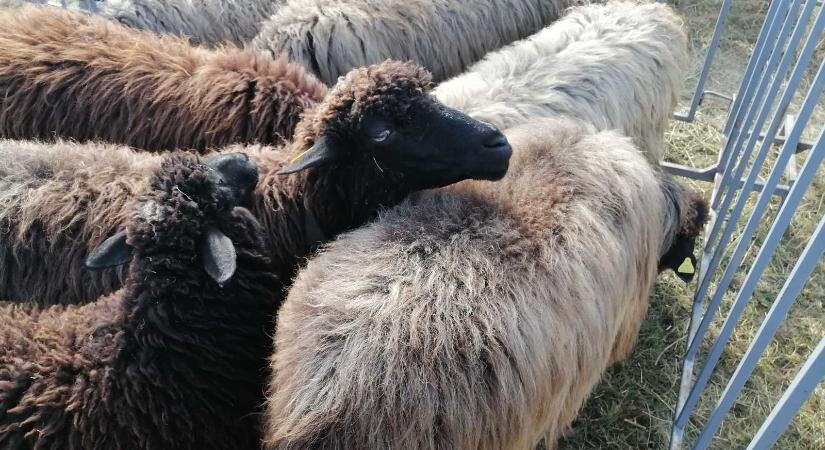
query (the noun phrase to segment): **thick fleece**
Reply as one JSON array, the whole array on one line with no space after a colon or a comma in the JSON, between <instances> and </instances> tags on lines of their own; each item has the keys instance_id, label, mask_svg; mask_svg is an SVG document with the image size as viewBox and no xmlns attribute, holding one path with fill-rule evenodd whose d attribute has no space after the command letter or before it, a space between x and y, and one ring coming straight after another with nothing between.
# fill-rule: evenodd
<instances>
[{"instance_id":1,"label":"thick fleece","mask_svg":"<svg viewBox=\"0 0 825 450\"><path fill-rule=\"evenodd\" d=\"M673 181L648 163L629 139L611 131L596 132L591 125L567 118L533 122L507 132L515 152L510 172L500 183L466 182L437 191L422 192L382 215L378 221L338 238L299 274L278 316L265 439L267 449L533 449L543 440L552 449L608 365L624 356L634 345L662 255L674 245L683 217L691 217L686 193L674 198Z\"/></svg>"},{"instance_id":2,"label":"thick fleece","mask_svg":"<svg viewBox=\"0 0 825 450\"><path fill-rule=\"evenodd\" d=\"M586 3L586 0L287 0L263 25L253 44L258 48L270 51L273 55L286 54L291 61L297 62L329 84L353 68L374 64L387 59L411 60L430 69L436 82L457 75L488 52L533 33L556 20L571 6Z\"/></svg>"},{"instance_id":3,"label":"thick fleece","mask_svg":"<svg viewBox=\"0 0 825 450\"><path fill-rule=\"evenodd\" d=\"M541 117L572 116L590 123L600 130L615 129L632 138L634 143L654 162L662 160L664 153L662 137L678 101L678 97L686 72L688 58L687 43L681 20L670 7L658 3L643 5L621 2L612 3L574 8L560 20L530 37L492 53L460 75L439 85L434 92L437 98L448 105L502 129L506 129Z\"/></svg>"},{"instance_id":4,"label":"thick fleece","mask_svg":"<svg viewBox=\"0 0 825 450\"><path fill-rule=\"evenodd\" d=\"M149 150L191 149L202 151L235 143L280 144L291 137L302 113L323 99L327 87L297 65L251 50L242 50L230 47L214 51L195 47L180 38L133 30L103 18L55 8L34 6L16 10L0 11L0 138L49 140L63 138L81 141L98 140Z\"/></svg>"},{"instance_id":5,"label":"thick fleece","mask_svg":"<svg viewBox=\"0 0 825 450\"><path fill-rule=\"evenodd\" d=\"M293 278L296 268L319 244L372 219L383 208L393 206L413 191L446 185L474 175L464 170L453 178L435 178L436 166L404 167L382 159L403 144L435 151L422 162L427 164L452 155L456 160L447 159L449 168L468 161L484 167L486 159L471 152L475 144L468 140L455 138L456 128L450 120L457 112L445 112L443 131L424 125L422 115L440 107L427 92L433 87L428 72L415 65L388 61L377 66L355 70L339 83L321 104L305 115L292 142L280 148L261 146L231 146L218 153L244 152L258 164L261 178L248 206L264 226L267 255L271 258L272 270L285 285ZM98 144L81 145L62 142L51 144L0 141L0 298L43 305L88 302L119 287L124 275L115 268L89 274L81 265L88 252L125 222L135 194L141 191L148 175L157 168L161 157L121 147ZM323 140L337 161L288 176L277 174L298 154ZM395 141L380 148L367 146L360 123L364 117L380 117L397 124ZM482 134L496 131L465 116L467 126L478 126ZM437 147L453 138L454 144Z\"/></svg>"},{"instance_id":6,"label":"thick fleece","mask_svg":"<svg viewBox=\"0 0 825 450\"><path fill-rule=\"evenodd\" d=\"M136 202L126 223L126 236L134 252L124 289L85 306L55 306L43 309L30 305L8 305L0 308L0 448L21 450L164 449L259 449L258 415L266 356L271 349L269 336L279 285L269 271L260 238L262 230L249 212L236 207L217 189L214 171L190 154L175 154L166 159L147 185L148 191ZM217 230L230 239L235 250L237 268L231 279L220 286L206 272L204 242L210 230Z\"/></svg>"}]
</instances>

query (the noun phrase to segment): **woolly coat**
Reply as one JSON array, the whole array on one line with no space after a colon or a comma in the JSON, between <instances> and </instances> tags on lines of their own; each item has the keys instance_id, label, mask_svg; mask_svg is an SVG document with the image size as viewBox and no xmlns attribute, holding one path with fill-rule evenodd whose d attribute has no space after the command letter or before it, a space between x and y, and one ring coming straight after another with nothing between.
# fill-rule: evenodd
<instances>
[{"instance_id":1,"label":"woolly coat","mask_svg":"<svg viewBox=\"0 0 825 450\"><path fill-rule=\"evenodd\" d=\"M559 18L569 6L585 3L585 0L288 0L262 26L252 45L270 51L273 55L286 54L290 60L301 64L328 84L334 83L338 77L353 68L376 63L387 59L412 60L429 69L437 82L456 75L490 51L531 34Z\"/></svg>"},{"instance_id":2,"label":"woolly coat","mask_svg":"<svg viewBox=\"0 0 825 450\"><path fill-rule=\"evenodd\" d=\"M670 7L658 3L643 5L620 2L574 8L564 17L552 25L530 37L492 53L460 75L439 85L434 92L438 100L475 118L504 129L538 118L565 115L579 118L594 125L600 130L616 129L629 136L651 161L661 161L664 153L662 137L677 103L688 60L686 39L681 20Z\"/></svg>"},{"instance_id":3,"label":"woolly coat","mask_svg":"<svg viewBox=\"0 0 825 450\"><path fill-rule=\"evenodd\" d=\"M623 357L634 345L657 271L657 263L679 229L680 199L669 196L660 173L653 169L629 140L613 132L594 132L589 125L566 119L531 123L507 132L515 151L510 171L500 183L466 182L437 191L421 192L381 216L378 221L338 238L299 274L279 313L272 366L265 440L267 449L532 449L544 438L552 449L560 432L568 426L609 363Z\"/></svg>"},{"instance_id":4,"label":"woolly coat","mask_svg":"<svg viewBox=\"0 0 825 450\"><path fill-rule=\"evenodd\" d=\"M241 2L222 0L106 0L101 7L100 14L130 27L150 31L161 34L168 33L175 34L188 38L191 43L198 45L213 46L225 43L241 46L247 43L258 33L260 25L281 4L283 0L258 0Z\"/></svg>"},{"instance_id":5,"label":"woolly coat","mask_svg":"<svg viewBox=\"0 0 825 450\"><path fill-rule=\"evenodd\" d=\"M48 144L0 140L0 298L45 305L88 302L121 286L124 274L115 268L92 273L83 269L82 263L87 254L128 220L131 200L145 188L145 178L158 167L161 156L136 152L128 148L101 144L81 145L63 142ZM367 222L382 208L397 204L411 192L420 189L425 179L411 179L403 173L377 166L373 158L353 144L343 163L314 169L287 177L276 174L299 152L308 149L320 136L331 133L345 137L366 110L380 108L389 113L396 111L401 121L413 102L429 97L430 79L424 72L409 65L389 62L372 68L356 70L337 86L323 102L306 115L297 129L293 142L281 149L262 146L230 146L219 153L243 152L256 162L260 171L260 179L249 206L265 229L265 245L271 261L271 269L286 286L306 256L315 250L319 242Z\"/></svg>"},{"instance_id":6,"label":"woolly coat","mask_svg":"<svg viewBox=\"0 0 825 450\"><path fill-rule=\"evenodd\" d=\"M261 230L248 211L230 208L214 194L202 165L194 164L194 155L179 154L170 158L149 185L149 192L136 204L127 226L128 241L135 249L125 289L87 305L41 309L27 305L8 305L0 308L0 448L20 450L33 449L73 450L154 449L255 449L260 447L258 416L266 355L271 351L269 336L278 285L268 271L260 240ZM200 248L205 229L217 226L234 244L238 264L234 275L222 288L206 274Z\"/></svg>"},{"instance_id":7,"label":"woolly coat","mask_svg":"<svg viewBox=\"0 0 825 450\"><path fill-rule=\"evenodd\" d=\"M191 149L201 151L234 143L278 144L290 138L303 111L323 99L327 88L299 66L254 51L229 48L214 51L193 47L180 38L133 30L105 19L56 8L30 7L17 10L0 11L0 138L51 140L58 137L82 141L101 140L148 150Z\"/></svg>"}]
</instances>

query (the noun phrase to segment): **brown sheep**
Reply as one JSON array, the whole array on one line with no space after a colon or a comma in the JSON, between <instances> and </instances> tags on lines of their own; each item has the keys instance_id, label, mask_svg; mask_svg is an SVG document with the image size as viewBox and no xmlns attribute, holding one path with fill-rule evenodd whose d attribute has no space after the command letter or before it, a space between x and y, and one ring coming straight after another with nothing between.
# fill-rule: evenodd
<instances>
[{"instance_id":1,"label":"brown sheep","mask_svg":"<svg viewBox=\"0 0 825 450\"><path fill-rule=\"evenodd\" d=\"M233 146L221 152L246 152L260 167L261 178L249 206L264 226L267 252L281 283L288 284L296 268L319 244L372 219L382 208L395 205L413 191L447 185L466 178L499 179L506 171L511 150L500 131L441 105L428 92L432 86L429 73L414 64L389 61L372 67L354 70L343 79L316 108L306 114L297 128L294 140L280 151L258 146ZM160 156L136 152L124 147L59 143L52 145L0 141L0 298L46 305L89 301L120 286L122 275L114 269L92 274L81 269L88 251L125 222L131 197L142 190L148 172L156 169ZM299 152L307 150L292 169L306 169L287 177L278 174Z\"/></svg>"},{"instance_id":2,"label":"brown sheep","mask_svg":"<svg viewBox=\"0 0 825 450\"><path fill-rule=\"evenodd\" d=\"M146 184L147 190L132 206L124 230L105 242L87 261L92 266L116 264L132 260L124 289L82 307L8 305L0 308L0 448L17 450L218 449L260 449L259 409L265 377L264 369L271 346L269 335L279 287L268 267L261 240L262 229L247 210L236 207L238 200L249 193L255 181L255 169L243 155L221 155L243 176L240 185L210 161L200 162L195 154L179 153L167 157Z\"/></svg>"},{"instance_id":3,"label":"brown sheep","mask_svg":"<svg viewBox=\"0 0 825 450\"><path fill-rule=\"evenodd\" d=\"M629 139L611 131L596 132L590 124L561 118L533 122L506 132L514 148L512 167L501 183L465 182L450 188L420 193L381 216L379 220L334 241L300 273L278 315L265 436L266 449L532 449L544 439L551 450L611 361L620 360L632 348L647 308L648 298L664 254L676 259L693 258L681 241L692 241L705 218L705 201L684 192L666 175L651 165Z\"/></svg>"},{"instance_id":4,"label":"brown sheep","mask_svg":"<svg viewBox=\"0 0 825 450\"><path fill-rule=\"evenodd\" d=\"M301 114L323 98L327 87L297 65L258 52L228 47L217 51L193 47L181 38L134 30L103 18L50 7L28 7L18 10L0 11L0 138L52 140L57 137L83 141L101 140L147 150L192 149L201 151L234 143L280 144L291 137Z\"/></svg>"}]
</instances>

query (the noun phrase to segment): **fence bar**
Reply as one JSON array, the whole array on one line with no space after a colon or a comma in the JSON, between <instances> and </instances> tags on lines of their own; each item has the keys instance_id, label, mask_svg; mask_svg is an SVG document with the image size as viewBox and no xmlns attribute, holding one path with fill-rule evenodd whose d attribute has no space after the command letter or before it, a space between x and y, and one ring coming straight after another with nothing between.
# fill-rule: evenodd
<instances>
[{"instance_id":1,"label":"fence bar","mask_svg":"<svg viewBox=\"0 0 825 450\"><path fill-rule=\"evenodd\" d=\"M825 250L825 216L823 216L817 228L772 306L755 337L725 389L705 428L702 432L693 450L699 450L707 448L730 408L753 371L758 361L767 347L814 270L817 266Z\"/></svg>"},{"instance_id":2,"label":"fence bar","mask_svg":"<svg viewBox=\"0 0 825 450\"><path fill-rule=\"evenodd\" d=\"M805 192L813 180L825 154L825 126L802 169L798 181L792 186L787 198L783 204L742 286L735 299L730 312L723 325L718 337L711 348L707 361L689 392L683 408L677 414L676 423L685 426L692 410L698 402L699 398L711 375L736 324L760 279L790 222ZM774 173L782 168L775 168Z\"/></svg>"},{"instance_id":3,"label":"fence bar","mask_svg":"<svg viewBox=\"0 0 825 450\"><path fill-rule=\"evenodd\" d=\"M825 60L820 65L814 81L806 96L797 122L792 131L791 142L786 142L771 173L769 186L774 187L779 180L788 161L795 152L795 147L813 110L817 103L825 85ZM766 139L762 144L740 195L717 245L714 250L708 267L712 272L719 265L724 249L728 244L748 200L748 194L752 189L771 146ZM689 344L686 354L695 355L701 341L721 302L722 298L730 283L744 253L744 249L736 248L741 254L734 253L726 269L725 273L708 306L696 335ZM818 34L816 29L810 36L781 100L767 134L771 139L781 125L782 106L790 103L792 99L818 41ZM740 239L740 247L748 243L758 224L755 220L761 218L756 209L750 219L746 231ZM701 280L696 294L697 299L703 300L710 285L711 277L707 277ZM820 31L825 28L825 9L819 13L817 24ZM763 212L770 200L769 196L759 198L757 207L761 207ZM730 204L727 198L721 207L724 212ZM716 220L721 223L721 214ZM753 138L749 145L756 143Z\"/></svg>"},{"instance_id":4,"label":"fence bar","mask_svg":"<svg viewBox=\"0 0 825 450\"><path fill-rule=\"evenodd\" d=\"M724 0L722 5L720 11L706 56L688 112L684 115L676 115L677 119L689 122L693 121L698 107L704 96L704 89L721 35L726 25L727 18L733 0Z\"/></svg>"},{"instance_id":5,"label":"fence bar","mask_svg":"<svg viewBox=\"0 0 825 450\"><path fill-rule=\"evenodd\" d=\"M796 413L817 386L825 377L825 338L823 338L785 392L749 445L747 450L766 450L770 448L787 427Z\"/></svg>"},{"instance_id":6,"label":"fence bar","mask_svg":"<svg viewBox=\"0 0 825 450\"><path fill-rule=\"evenodd\" d=\"M792 29L794 22L794 13L803 1L796 0L791 7L791 12L787 15L777 40L755 94L753 101L742 126L729 142L734 146L727 161L721 168L722 180L712 200L713 206L717 211L725 212L736 190L727 188L730 181L740 179L750 159L756 139L770 112L772 102L779 91L795 56L795 50L807 30L805 25L814 10L814 2L807 2L796 22L796 27ZM706 244L710 245L714 242L722 222L718 216L714 222L709 236L706 236ZM792 99L792 94L786 104L782 104L777 108L781 119L785 109ZM749 134L744 130L752 130L745 149L739 152ZM793 30L786 51L783 52L788 35ZM719 205L719 199L723 199L723 206ZM774 73L773 82L770 81ZM808 59L812 54L812 49Z\"/></svg>"},{"instance_id":7,"label":"fence bar","mask_svg":"<svg viewBox=\"0 0 825 450\"><path fill-rule=\"evenodd\" d=\"M733 122L730 128L730 133L726 135L725 144L719 160L720 172L725 173L741 147L743 129L748 129L755 109L763 95L764 89L773 71L772 65L766 62L775 61L779 52L775 51L784 41L777 38L779 25L784 12L786 20L782 21L783 25L789 23L791 17L784 1L777 1L770 2L769 14L766 18L767 25L765 38L762 42L758 42L751 59L756 58L754 68L750 78L744 79L738 96L742 101L736 110L732 110L728 120ZM715 208L718 204L716 190L711 199L711 205ZM723 187L724 176L720 182L719 188ZM744 126L741 117L745 117ZM798 6L799 1L794 4Z\"/></svg>"},{"instance_id":8,"label":"fence bar","mask_svg":"<svg viewBox=\"0 0 825 450\"><path fill-rule=\"evenodd\" d=\"M734 102L730 110L723 133L726 138L730 136L732 127L736 120L740 115L743 99L747 101L749 92L747 89L753 85L753 78L758 59L756 51L765 47L766 37L773 18L777 11L780 2L776 1L771 1L764 21L758 35L752 55L748 62L744 75L737 90L738 94L734 96Z\"/></svg>"}]
</instances>

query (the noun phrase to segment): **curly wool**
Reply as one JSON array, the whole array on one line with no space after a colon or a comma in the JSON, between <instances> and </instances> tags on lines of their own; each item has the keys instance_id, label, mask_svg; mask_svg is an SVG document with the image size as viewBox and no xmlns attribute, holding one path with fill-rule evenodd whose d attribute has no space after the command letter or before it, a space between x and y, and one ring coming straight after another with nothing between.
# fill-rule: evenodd
<instances>
[{"instance_id":1,"label":"curly wool","mask_svg":"<svg viewBox=\"0 0 825 450\"><path fill-rule=\"evenodd\" d=\"M501 183L467 182L437 191L424 191L382 215L377 221L331 242L298 276L278 316L267 410L266 449L534 449L543 438L551 449L560 433L568 426L610 362L623 358L634 344L657 271L657 261L680 226L679 207L665 194L664 175L650 166L629 139L614 132L595 132L590 125L566 118L532 122L506 133L515 150L510 170Z\"/></svg>"},{"instance_id":2,"label":"curly wool","mask_svg":"<svg viewBox=\"0 0 825 450\"><path fill-rule=\"evenodd\" d=\"M101 140L148 150L191 149L202 151L235 143L278 144L290 138L303 112L323 99L327 88L299 66L249 49L226 48L215 51L192 47L182 39L133 30L101 18L55 8L30 7L0 13L0 138L53 140L57 137L82 141Z\"/></svg>"},{"instance_id":3,"label":"curly wool","mask_svg":"<svg viewBox=\"0 0 825 450\"><path fill-rule=\"evenodd\" d=\"M571 9L567 15L552 25L530 37L492 53L460 75L439 85L433 93L440 101L473 117L504 129L541 117L572 116L593 124L600 130L616 129L633 139L634 143L654 162L662 161L664 153L663 135L677 103L688 61L687 42L681 20L670 7L658 3L643 5L621 2L612 2L605 5L584 6Z\"/></svg>"},{"instance_id":4,"label":"curly wool","mask_svg":"<svg viewBox=\"0 0 825 450\"><path fill-rule=\"evenodd\" d=\"M165 160L158 175L146 185L149 191L135 204L126 229L135 254L124 289L88 305L41 309L24 304L0 307L0 448L31 449L247 449L259 448L258 410L264 374L265 359L271 348L268 333L275 308L276 284L267 269L267 259L261 255L261 229L247 212L229 207L214 193L214 180L193 155L178 154ZM238 268L233 278L223 287L217 286L202 268L199 243L205 230L216 225L236 244ZM148 209L158 214L145 215Z\"/></svg>"},{"instance_id":5,"label":"curly wool","mask_svg":"<svg viewBox=\"0 0 825 450\"><path fill-rule=\"evenodd\" d=\"M377 63L386 59L411 60L429 69L437 82L456 75L490 51L535 32L559 18L569 6L586 3L585 0L287 0L262 26L252 45L268 51L274 55L285 54L330 85L351 69Z\"/></svg>"}]
</instances>

